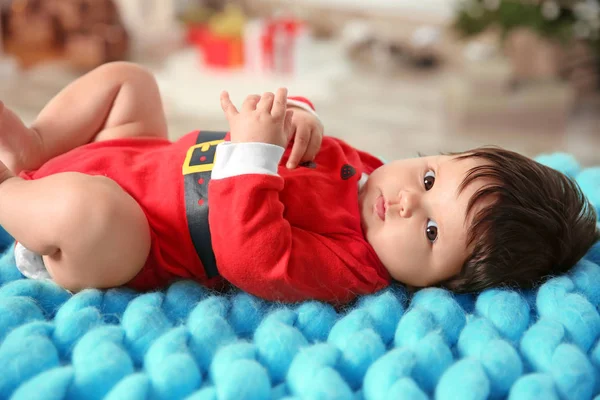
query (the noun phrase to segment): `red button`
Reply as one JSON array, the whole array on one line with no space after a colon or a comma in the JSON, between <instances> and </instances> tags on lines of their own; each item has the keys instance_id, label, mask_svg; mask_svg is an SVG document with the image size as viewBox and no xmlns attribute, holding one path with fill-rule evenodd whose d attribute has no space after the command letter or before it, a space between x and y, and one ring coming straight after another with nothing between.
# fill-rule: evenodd
<instances>
[{"instance_id":1,"label":"red button","mask_svg":"<svg viewBox=\"0 0 600 400\"><path fill-rule=\"evenodd\" d=\"M204 200L203 199L199 199L198 203L199 205L203 205L204 204Z\"/></svg>"},{"instance_id":2,"label":"red button","mask_svg":"<svg viewBox=\"0 0 600 400\"><path fill-rule=\"evenodd\" d=\"M200 159L200 161L205 161L206 160L206 156L201 156Z\"/></svg>"},{"instance_id":3,"label":"red button","mask_svg":"<svg viewBox=\"0 0 600 400\"><path fill-rule=\"evenodd\" d=\"M201 177L198 181L198 184L202 185L204 183L204 179L202 178Z\"/></svg>"}]
</instances>

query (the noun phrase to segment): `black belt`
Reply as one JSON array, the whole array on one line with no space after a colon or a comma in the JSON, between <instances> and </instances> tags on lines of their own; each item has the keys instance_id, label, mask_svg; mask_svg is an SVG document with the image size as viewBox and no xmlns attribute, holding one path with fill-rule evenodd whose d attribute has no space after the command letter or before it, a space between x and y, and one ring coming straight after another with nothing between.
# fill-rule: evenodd
<instances>
[{"instance_id":1,"label":"black belt","mask_svg":"<svg viewBox=\"0 0 600 400\"><path fill-rule=\"evenodd\" d=\"M208 186L211 176L215 158L216 145L224 141L227 132L202 131L197 134L196 144L188 150L182 170L184 178L184 192L187 222L192 241L205 270L207 277L211 278L219 275L212 246L208 217L209 213Z\"/></svg>"}]
</instances>

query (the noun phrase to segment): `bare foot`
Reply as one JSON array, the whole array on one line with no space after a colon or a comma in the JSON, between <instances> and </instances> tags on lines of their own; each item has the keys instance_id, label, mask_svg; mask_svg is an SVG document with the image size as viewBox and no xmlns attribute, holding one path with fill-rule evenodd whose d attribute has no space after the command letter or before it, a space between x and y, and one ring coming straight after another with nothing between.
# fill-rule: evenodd
<instances>
[{"instance_id":1,"label":"bare foot","mask_svg":"<svg viewBox=\"0 0 600 400\"><path fill-rule=\"evenodd\" d=\"M13 112L4 106L0 100L0 160L12 173L17 174L23 170L39 168L39 162L41 155L41 140L35 131L25 126L19 117Z\"/></svg>"}]
</instances>

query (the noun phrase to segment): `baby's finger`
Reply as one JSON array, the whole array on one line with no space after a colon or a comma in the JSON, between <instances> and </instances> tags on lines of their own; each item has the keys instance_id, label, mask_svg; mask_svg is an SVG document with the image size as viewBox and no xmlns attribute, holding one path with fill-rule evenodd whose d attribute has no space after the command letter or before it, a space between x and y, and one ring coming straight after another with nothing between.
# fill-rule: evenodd
<instances>
[{"instance_id":1,"label":"baby's finger","mask_svg":"<svg viewBox=\"0 0 600 400\"><path fill-rule=\"evenodd\" d=\"M301 162L309 161L313 161L317 154L320 149L322 140L322 136L313 132L312 132L310 140L306 151L301 159Z\"/></svg>"},{"instance_id":2,"label":"baby's finger","mask_svg":"<svg viewBox=\"0 0 600 400\"><path fill-rule=\"evenodd\" d=\"M255 94L256 95L249 95L245 100L242 106L242 110L245 111L254 111L261 97L260 96Z\"/></svg>"},{"instance_id":3,"label":"baby's finger","mask_svg":"<svg viewBox=\"0 0 600 400\"><path fill-rule=\"evenodd\" d=\"M270 113L273 105L274 98L274 94L270 92L265 92L260 99L256 107L256 110L259 111L266 113Z\"/></svg>"},{"instance_id":4,"label":"baby's finger","mask_svg":"<svg viewBox=\"0 0 600 400\"><path fill-rule=\"evenodd\" d=\"M287 103L287 96L288 92L286 88L279 88L276 92L274 100L273 109L272 107L271 114L276 119L282 118L286 115Z\"/></svg>"},{"instance_id":5,"label":"baby's finger","mask_svg":"<svg viewBox=\"0 0 600 400\"><path fill-rule=\"evenodd\" d=\"M293 134L293 130L292 119L294 113L293 110L287 110L286 113L284 123L283 131L286 137L288 142L291 138Z\"/></svg>"},{"instance_id":6,"label":"baby's finger","mask_svg":"<svg viewBox=\"0 0 600 400\"><path fill-rule=\"evenodd\" d=\"M238 111L231 101L229 95L227 91L223 91L221 94L220 98L222 110L223 110L227 118L230 118L238 114Z\"/></svg>"},{"instance_id":7,"label":"baby's finger","mask_svg":"<svg viewBox=\"0 0 600 400\"><path fill-rule=\"evenodd\" d=\"M290 156L288 160L287 167L290 168L295 168L298 164L302 158L305 153L307 148L310 141L310 130L305 126L303 127L297 127L295 134L294 142Z\"/></svg>"}]
</instances>

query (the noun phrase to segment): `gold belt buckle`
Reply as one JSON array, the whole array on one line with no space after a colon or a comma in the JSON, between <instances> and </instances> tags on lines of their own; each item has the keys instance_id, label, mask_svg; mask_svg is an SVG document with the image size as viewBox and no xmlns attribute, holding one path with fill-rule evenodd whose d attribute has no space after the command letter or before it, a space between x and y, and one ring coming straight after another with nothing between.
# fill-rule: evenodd
<instances>
[{"instance_id":1,"label":"gold belt buckle","mask_svg":"<svg viewBox=\"0 0 600 400\"><path fill-rule=\"evenodd\" d=\"M182 174L185 175L202 172L207 172L213 169L216 158L216 146L225 140L214 140L211 141L199 143L189 148L182 168ZM200 158L205 157L204 160Z\"/></svg>"}]
</instances>

